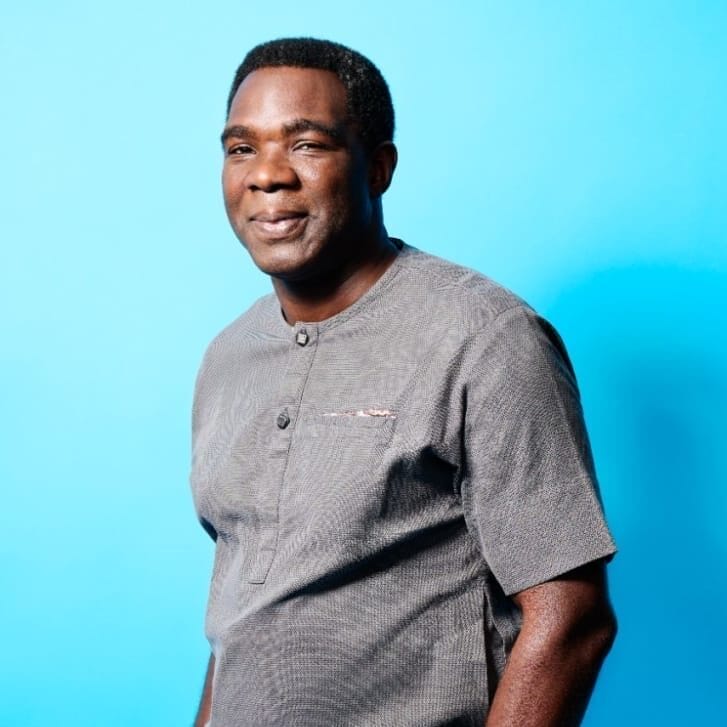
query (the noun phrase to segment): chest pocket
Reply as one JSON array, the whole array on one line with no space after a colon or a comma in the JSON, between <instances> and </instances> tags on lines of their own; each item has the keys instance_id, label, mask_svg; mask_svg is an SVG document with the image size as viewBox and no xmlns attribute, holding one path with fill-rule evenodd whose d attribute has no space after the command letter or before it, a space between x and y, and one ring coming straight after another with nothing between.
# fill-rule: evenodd
<instances>
[{"instance_id":1,"label":"chest pocket","mask_svg":"<svg viewBox=\"0 0 727 727\"><path fill-rule=\"evenodd\" d=\"M379 516L386 493L386 471L391 455L391 445L396 423L395 414L377 408L372 415L349 412L330 414L312 413L304 414L298 424L294 442L290 452L281 505L281 518L289 528L306 532L315 539L319 537L330 544L346 541L352 544L364 539L372 519Z\"/></svg>"}]
</instances>

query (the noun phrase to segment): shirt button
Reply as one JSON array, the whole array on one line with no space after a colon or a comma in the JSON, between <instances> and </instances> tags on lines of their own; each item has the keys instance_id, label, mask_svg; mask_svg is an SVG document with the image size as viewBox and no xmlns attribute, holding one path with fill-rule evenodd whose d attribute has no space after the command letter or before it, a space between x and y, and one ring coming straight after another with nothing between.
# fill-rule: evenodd
<instances>
[{"instance_id":1,"label":"shirt button","mask_svg":"<svg viewBox=\"0 0 727 727\"><path fill-rule=\"evenodd\" d=\"M305 346L309 341L309 337L305 328L302 328L297 332L296 337L296 343L301 346Z\"/></svg>"},{"instance_id":2,"label":"shirt button","mask_svg":"<svg viewBox=\"0 0 727 727\"><path fill-rule=\"evenodd\" d=\"M280 429L284 429L288 426L290 422L290 418L288 414L287 409L278 414L276 421L277 425Z\"/></svg>"}]
</instances>

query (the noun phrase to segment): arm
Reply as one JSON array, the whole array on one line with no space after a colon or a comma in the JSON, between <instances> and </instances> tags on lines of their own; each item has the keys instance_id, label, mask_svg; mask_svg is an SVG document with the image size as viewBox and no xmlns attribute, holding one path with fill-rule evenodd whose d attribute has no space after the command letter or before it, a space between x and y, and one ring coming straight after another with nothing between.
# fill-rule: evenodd
<instances>
[{"instance_id":1,"label":"arm","mask_svg":"<svg viewBox=\"0 0 727 727\"><path fill-rule=\"evenodd\" d=\"M215 664L215 658L211 653L204 683L203 691L197 715L194 722L194 727L204 727L210 718L212 698L212 686Z\"/></svg>"},{"instance_id":2,"label":"arm","mask_svg":"<svg viewBox=\"0 0 727 727\"><path fill-rule=\"evenodd\" d=\"M522 626L495 694L485 727L569 727L579 725L603 660L611 647L616 631L616 623L607 595L604 562L599 560L565 574L553 580L522 591L512 597L522 612Z\"/></svg>"}]
</instances>

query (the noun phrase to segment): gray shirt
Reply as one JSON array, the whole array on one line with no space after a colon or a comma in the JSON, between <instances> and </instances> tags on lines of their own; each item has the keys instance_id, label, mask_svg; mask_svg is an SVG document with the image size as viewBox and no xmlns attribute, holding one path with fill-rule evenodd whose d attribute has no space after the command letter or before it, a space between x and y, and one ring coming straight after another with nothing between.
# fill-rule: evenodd
<instances>
[{"instance_id":1,"label":"gray shirt","mask_svg":"<svg viewBox=\"0 0 727 727\"><path fill-rule=\"evenodd\" d=\"M274 295L263 297L212 341L200 370L194 401L192 485L198 516L217 543L205 629L216 658L211 726L422 727L440 725L481 725L519 626L518 613L508 596L615 551L604 521L573 371L558 334L517 297L481 275L404 245L394 263L365 295L338 315L318 323L286 324Z\"/></svg>"}]
</instances>

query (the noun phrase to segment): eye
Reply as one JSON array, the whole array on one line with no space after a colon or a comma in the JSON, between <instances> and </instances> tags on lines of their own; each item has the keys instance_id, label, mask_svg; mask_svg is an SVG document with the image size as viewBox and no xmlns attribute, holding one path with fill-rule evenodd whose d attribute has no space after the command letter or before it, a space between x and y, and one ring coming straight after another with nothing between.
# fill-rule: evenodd
<instances>
[{"instance_id":1,"label":"eye","mask_svg":"<svg viewBox=\"0 0 727 727\"><path fill-rule=\"evenodd\" d=\"M250 146L246 144L237 144L228 148L226 152L227 156L235 156L248 155L254 153L254 149Z\"/></svg>"},{"instance_id":2,"label":"eye","mask_svg":"<svg viewBox=\"0 0 727 727\"><path fill-rule=\"evenodd\" d=\"M323 143L309 140L303 140L298 142L294 145L293 149L297 151L312 151L323 150L328 147Z\"/></svg>"}]
</instances>

